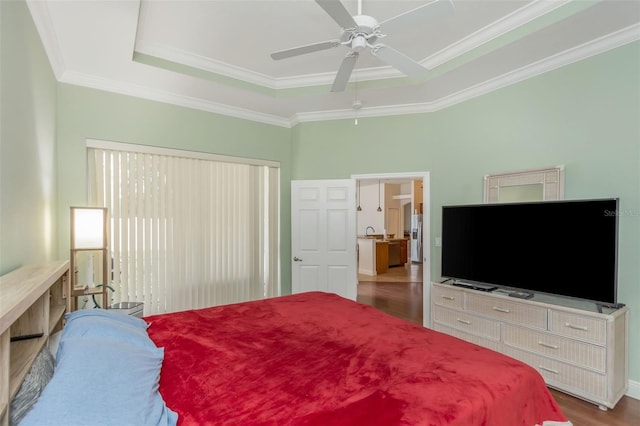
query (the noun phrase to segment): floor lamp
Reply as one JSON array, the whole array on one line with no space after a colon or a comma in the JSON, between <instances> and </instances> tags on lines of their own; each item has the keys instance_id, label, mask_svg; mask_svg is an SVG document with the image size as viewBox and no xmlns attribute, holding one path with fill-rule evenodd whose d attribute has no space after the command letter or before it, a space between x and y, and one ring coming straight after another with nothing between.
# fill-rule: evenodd
<instances>
[{"instance_id":1,"label":"floor lamp","mask_svg":"<svg viewBox=\"0 0 640 426\"><path fill-rule=\"evenodd\" d=\"M107 293L109 268L108 231L108 209L103 207L71 207L70 217L71 229L70 253L71 287L68 307L72 311L77 309L77 296L102 295L102 308L108 308L108 297ZM94 273L95 269L94 258L90 254L87 266L91 272L88 277L80 278L78 269L79 263L78 255L83 252L100 252L102 260L100 264L101 282L94 286Z\"/></svg>"}]
</instances>

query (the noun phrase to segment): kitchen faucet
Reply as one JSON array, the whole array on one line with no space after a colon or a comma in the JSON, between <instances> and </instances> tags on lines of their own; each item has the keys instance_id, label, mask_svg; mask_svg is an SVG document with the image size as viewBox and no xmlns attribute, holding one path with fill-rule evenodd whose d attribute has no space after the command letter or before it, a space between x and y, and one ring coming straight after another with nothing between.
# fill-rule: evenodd
<instances>
[{"instance_id":1,"label":"kitchen faucet","mask_svg":"<svg viewBox=\"0 0 640 426\"><path fill-rule=\"evenodd\" d=\"M371 226L367 226L365 231L365 235L369 236L369 229L371 229L372 233L375 233L375 229Z\"/></svg>"}]
</instances>

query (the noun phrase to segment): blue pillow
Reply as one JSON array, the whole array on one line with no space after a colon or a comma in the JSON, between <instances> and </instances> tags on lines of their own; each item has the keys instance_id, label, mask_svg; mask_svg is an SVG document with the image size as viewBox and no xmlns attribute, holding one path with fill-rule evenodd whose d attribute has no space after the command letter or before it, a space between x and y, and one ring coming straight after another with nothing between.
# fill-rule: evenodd
<instances>
[{"instance_id":1,"label":"blue pillow","mask_svg":"<svg viewBox=\"0 0 640 426\"><path fill-rule=\"evenodd\" d=\"M60 352L64 347L62 343L68 338L77 337L89 337L122 341L126 341L147 349L155 350L156 346L149 337L145 328L141 328L137 325L128 321L122 321L121 316L125 318L129 316L119 313L114 313L110 315L99 314L77 315L70 316L63 330L56 359L60 356ZM100 310L84 310L92 312ZM134 318L140 321L145 322L138 318ZM77 311L72 313L80 312L84 311Z\"/></svg>"},{"instance_id":2,"label":"blue pillow","mask_svg":"<svg viewBox=\"0 0 640 426\"><path fill-rule=\"evenodd\" d=\"M21 426L58 426L62 424L69 426L84 426L89 424L97 426L118 426L175 425L179 416L168 408L158 391L160 371L164 354L163 349L156 348L153 352L127 341L121 341L91 337L69 337L60 341L61 349L55 374L31 410L21 422Z\"/></svg>"},{"instance_id":3,"label":"blue pillow","mask_svg":"<svg viewBox=\"0 0 640 426\"><path fill-rule=\"evenodd\" d=\"M69 322L79 318L92 318L94 317L107 318L111 320L143 329L147 329L149 325L143 320L139 318L110 310L98 309L84 309L66 313L64 318Z\"/></svg>"}]
</instances>

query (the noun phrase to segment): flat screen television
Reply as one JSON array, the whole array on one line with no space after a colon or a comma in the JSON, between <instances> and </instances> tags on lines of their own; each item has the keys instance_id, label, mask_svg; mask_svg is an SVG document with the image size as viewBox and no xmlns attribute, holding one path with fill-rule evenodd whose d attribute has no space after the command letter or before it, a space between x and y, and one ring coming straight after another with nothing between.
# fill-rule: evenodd
<instances>
[{"instance_id":1,"label":"flat screen television","mask_svg":"<svg viewBox=\"0 0 640 426\"><path fill-rule=\"evenodd\" d=\"M603 199L442 206L442 259L441 272L443 277L464 282L487 284L572 297L610 304L617 303L617 270L618 198Z\"/></svg>"}]
</instances>

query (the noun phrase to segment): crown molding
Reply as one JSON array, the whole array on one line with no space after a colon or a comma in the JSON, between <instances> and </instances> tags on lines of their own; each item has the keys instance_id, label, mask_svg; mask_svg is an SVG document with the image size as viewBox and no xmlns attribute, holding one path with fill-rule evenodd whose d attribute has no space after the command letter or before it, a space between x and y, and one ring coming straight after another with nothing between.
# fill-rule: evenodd
<instances>
[{"instance_id":1,"label":"crown molding","mask_svg":"<svg viewBox=\"0 0 640 426\"><path fill-rule=\"evenodd\" d=\"M137 39L135 48L136 52L172 62L199 69L207 72L232 78L271 89L292 89L304 87L332 84L335 77L335 72L318 73L278 78L274 78L264 74L165 45ZM418 62L428 69L432 69L465 54L474 49L563 6L573 0L545 0L528 4L506 16L486 26L446 48ZM355 69L354 76L360 81L378 80L404 77L404 74L389 66Z\"/></svg>"},{"instance_id":2,"label":"crown molding","mask_svg":"<svg viewBox=\"0 0 640 426\"><path fill-rule=\"evenodd\" d=\"M332 84L335 77L335 72L316 73L287 77L274 78L245 68L236 66L165 45L140 40L136 42L135 52L197 69L216 75L224 76L274 90L285 89L291 89ZM404 77L402 73L388 66L372 68L362 68L353 72L353 76L361 80L371 80Z\"/></svg>"},{"instance_id":3,"label":"crown molding","mask_svg":"<svg viewBox=\"0 0 640 426\"><path fill-rule=\"evenodd\" d=\"M43 1L33 0L25 0L43 45L45 51L56 79L60 79L66 68L60 48L60 44L48 9L47 3Z\"/></svg>"},{"instance_id":4,"label":"crown molding","mask_svg":"<svg viewBox=\"0 0 640 426\"><path fill-rule=\"evenodd\" d=\"M434 102L363 108L358 110L358 118L425 113L437 111L523 81L622 46L640 40L640 24L636 24L593 41L557 54L553 56L470 87ZM342 110L322 111L296 114L290 118L291 126L306 122L356 118L353 109L343 109Z\"/></svg>"},{"instance_id":5,"label":"crown molding","mask_svg":"<svg viewBox=\"0 0 640 426\"><path fill-rule=\"evenodd\" d=\"M493 40L503 36L516 29L569 3L574 0L555 0L553 1L545 0L527 4L508 15L480 29L466 37L450 45L438 52L432 55L421 62L426 68L432 69L467 53Z\"/></svg>"},{"instance_id":6,"label":"crown molding","mask_svg":"<svg viewBox=\"0 0 640 426\"><path fill-rule=\"evenodd\" d=\"M143 40L137 40L134 51L192 67L208 72L240 80L272 89L291 89L303 87L332 84L335 72L319 73L280 78L275 78L244 68L235 66L181 50ZM573 0L545 0L526 5L507 16L481 29L419 62L428 69L432 69L456 58L472 50L568 3ZM47 2L38 0L26 0L28 6L37 28L55 75L58 81L66 69L58 40L48 8ZM354 70L354 76L360 81L377 80L403 77L403 74L389 66Z\"/></svg>"},{"instance_id":7,"label":"crown molding","mask_svg":"<svg viewBox=\"0 0 640 426\"><path fill-rule=\"evenodd\" d=\"M410 104L404 104L382 107L366 107L358 110L358 118L413 114L434 112L483 95L599 54L626 44L640 40L640 24L636 24L591 42L557 54L553 56L478 84L433 102ZM342 119L351 119L355 117L354 109L344 109L293 114L289 119L204 100L175 94L142 86L105 79L74 72L66 71L59 81L67 83L172 104L219 114L284 127L291 127L304 122L322 121Z\"/></svg>"},{"instance_id":8,"label":"crown molding","mask_svg":"<svg viewBox=\"0 0 640 426\"><path fill-rule=\"evenodd\" d=\"M140 98L195 109L218 114L277 126L284 127L290 127L290 120L279 117L211 101L186 96L135 84L103 78L72 71L65 71L59 82Z\"/></svg>"},{"instance_id":9,"label":"crown molding","mask_svg":"<svg viewBox=\"0 0 640 426\"><path fill-rule=\"evenodd\" d=\"M275 89L274 80L268 76L248 69L236 66L172 47L143 40L137 40L135 44L135 52L147 55L179 64L199 69L213 74L217 74L254 84L266 87L271 89Z\"/></svg>"},{"instance_id":10,"label":"crown molding","mask_svg":"<svg viewBox=\"0 0 640 426\"><path fill-rule=\"evenodd\" d=\"M57 81L181 106L282 127L292 127L303 122L354 118L355 114L352 109L299 113L287 118L271 115L201 99L186 96L134 84L84 74L66 69L57 37L46 2L35 0L26 1ZM366 107L358 111L358 118L433 112L491 92L635 41L640 40L640 24L636 24L622 30L481 83L435 101L426 103L396 105L385 107ZM426 60L426 64L440 64L459 56L466 52L540 16L559 7L558 2L544 1L535 3L530 7L522 8L500 21L496 31L486 27L453 46L454 52L447 55L442 51ZM333 72L300 77L274 80L270 83L275 88L295 87L331 83L333 79ZM360 81L390 75L399 76L398 72L389 68L357 70L356 75ZM205 66L208 61L196 62L205 58L191 58L198 68ZM269 83L268 77L258 75L257 79L263 84ZM238 68L227 72L252 72ZM570 0L562 0L561 4L565 4ZM220 62L217 66L226 66ZM177 55L182 52L172 52Z\"/></svg>"}]
</instances>

